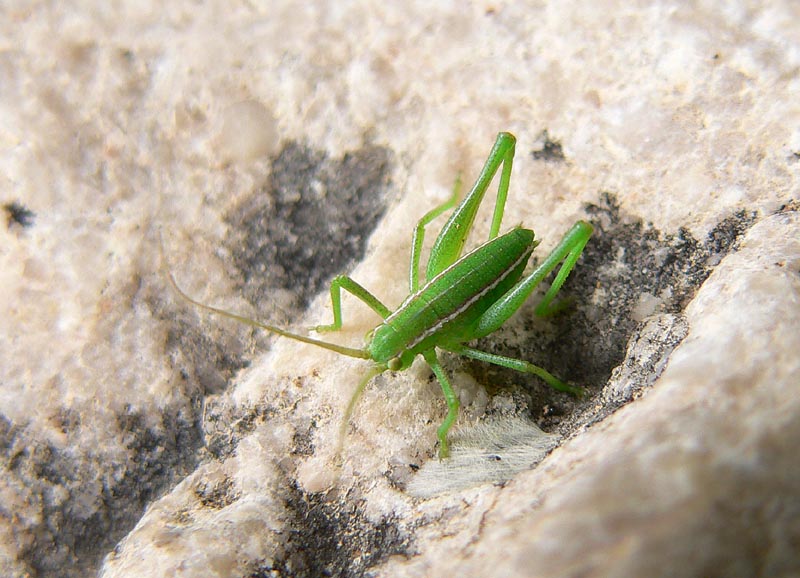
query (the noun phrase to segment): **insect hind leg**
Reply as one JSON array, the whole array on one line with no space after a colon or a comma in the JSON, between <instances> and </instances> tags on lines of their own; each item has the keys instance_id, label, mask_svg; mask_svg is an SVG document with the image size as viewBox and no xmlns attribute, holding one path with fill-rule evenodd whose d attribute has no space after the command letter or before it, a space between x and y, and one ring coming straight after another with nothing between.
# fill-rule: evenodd
<instances>
[{"instance_id":1,"label":"insect hind leg","mask_svg":"<svg viewBox=\"0 0 800 578\"><path fill-rule=\"evenodd\" d=\"M536 306L535 313L539 316L547 316L561 311L568 303L561 302L552 304L553 300L579 259L593 231L592 226L584 221L579 221L566 234L559 245L554 251L556 258L560 257L559 250L563 251L562 246L568 250L567 256L563 257L563 262L553 282L540 303Z\"/></svg>"},{"instance_id":2,"label":"insect hind leg","mask_svg":"<svg viewBox=\"0 0 800 578\"><path fill-rule=\"evenodd\" d=\"M430 280L458 260L462 253L469 233L472 228L475 217L486 193L498 170L501 171L489 239L495 238L498 234L504 212L515 150L516 139L511 133L499 133L495 143L473 187L446 222L433 245L426 270L426 279Z\"/></svg>"},{"instance_id":3,"label":"insect hind leg","mask_svg":"<svg viewBox=\"0 0 800 578\"><path fill-rule=\"evenodd\" d=\"M520 281L487 309L480 318L474 328L472 339L483 337L497 330L518 310L544 278L561 264L560 269L553 283L536 309L537 315L547 315L559 310L559 305L549 308L552 301L578 260L593 231L593 227L585 221L578 221L562 238L558 245L534 271Z\"/></svg>"},{"instance_id":4,"label":"insect hind leg","mask_svg":"<svg viewBox=\"0 0 800 578\"><path fill-rule=\"evenodd\" d=\"M571 386L557 378L541 367L526 361L508 357L497 355L464 346L458 346L450 349L450 351L470 358L515 370L521 372L535 375L557 390L565 392L578 397L583 396L583 389L579 387Z\"/></svg>"}]
</instances>

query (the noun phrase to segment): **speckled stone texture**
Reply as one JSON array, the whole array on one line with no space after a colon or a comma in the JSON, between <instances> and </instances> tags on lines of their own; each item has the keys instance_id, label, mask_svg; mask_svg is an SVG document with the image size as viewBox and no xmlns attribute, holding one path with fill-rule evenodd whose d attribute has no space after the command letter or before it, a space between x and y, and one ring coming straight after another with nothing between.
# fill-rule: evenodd
<instances>
[{"instance_id":1,"label":"speckled stone texture","mask_svg":"<svg viewBox=\"0 0 800 578\"><path fill-rule=\"evenodd\" d=\"M444 576L800 576L800 204L800 8L792 1L675 4L670 2L496 3L241 2L99 3L14 3L0 5L0 356L0 576L16 577ZM588 391L580 401L552 391L534 378L443 355L462 403L452 466L436 463L436 429L446 412L439 387L424 363L373 379L350 422L338 456L341 415L367 365L203 312L178 297L167 281L168 270L187 293L200 301L301 331L331 319L327 286L333 275L346 271L392 308L406 297L410 238L417 219L448 196L458 175L471 184L501 129L518 137L504 228L523 223L540 237L539 259L578 218L593 222L596 233L563 290L572 305L564 315L537 320L531 301L501 331L477 343L483 349L532 361ZM346 295L344 332L325 338L357 348L379 318ZM489 206L476 221L472 245L486 238L491 216Z\"/></svg>"}]
</instances>

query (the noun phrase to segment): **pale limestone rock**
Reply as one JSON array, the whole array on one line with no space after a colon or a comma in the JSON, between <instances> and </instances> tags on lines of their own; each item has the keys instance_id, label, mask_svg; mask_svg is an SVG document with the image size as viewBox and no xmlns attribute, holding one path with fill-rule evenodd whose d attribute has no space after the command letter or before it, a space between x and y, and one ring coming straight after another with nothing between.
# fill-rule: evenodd
<instances>
[{"instance_id":1,"label":"pale limestone rock","mask_svg":"<svg viewBox=\"0 0 800 578\"><path fill-rule=\"evenodd\" d=\"M798 575L798 484L798 208L800 141L797 68L800 16L793 1L676 7L673 3L493 4L306 2L178 2L167 3L14 4L0 8L0 199L8 221L0 226L0 448L0 576L153 576L346 575L520 575L649 576ZM331 318L324 282L345 270L392 307L405 297L410 234L420 215L448 196L457 174L473 179L500 129L519 137L505 224L534 227L545 253L577 218L592 218L598 231L567 286L577 305L568 317L537 323L527 307L485 345L535 361L591 388L582 404L553 394L534 380L445 359L465 404L459 426L524 418L559 437L561 445L533 469L426 500L413 499L405 489L435 453L435 430L445 411L437 385L424 365L375 379L352 418L340 468L334 467L341 414L365 364L257 333L191 309L169 290L158 251L162 235L169 268L195 298L282 324L315 325ZM335 339L356 346L377 320L370 310L346 300L347 330ZM489 218L477 221L475 241L486 237Z\"/></svg>"}]
</instances>

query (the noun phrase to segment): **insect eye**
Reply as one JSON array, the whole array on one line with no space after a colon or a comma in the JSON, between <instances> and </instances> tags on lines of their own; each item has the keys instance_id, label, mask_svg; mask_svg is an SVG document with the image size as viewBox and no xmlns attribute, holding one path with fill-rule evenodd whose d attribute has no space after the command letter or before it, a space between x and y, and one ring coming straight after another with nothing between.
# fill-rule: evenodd
<instances>
[{"instance_id":1,"label":"insect eye","mask_svg":"<svg viewBox=\"0 0 800 578\"><path fill-rule=\"evenodd\" d=\"M402 361L400 357L396 357L389 360L387 365L390 370L395 371L399 370L402 366Z\"/></svg>"}]
</instances>

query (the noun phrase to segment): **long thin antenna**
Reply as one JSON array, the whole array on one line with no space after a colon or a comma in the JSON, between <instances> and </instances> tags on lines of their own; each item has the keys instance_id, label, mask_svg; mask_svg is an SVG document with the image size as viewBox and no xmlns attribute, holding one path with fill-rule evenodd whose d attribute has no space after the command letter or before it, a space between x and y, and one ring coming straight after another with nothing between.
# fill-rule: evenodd
<instances>
[{"instance_id":1,"label":"long thin antenna","mask_svg":"<svg viewBox=\"0 0 800 578\"><path fill-rule=\"evenodd\" d=\"M187 295L178 285L166 262L163 239L159 230L161 261L170 284L175 292L186 301L202 309L278 335L333 351L346 356L364 359L370 359L370 355L366 349L351 348L311 338L284 330L275 326L263 323L235 313L214 307L200 302Z\"/></svg>"},{"instance_id":2,"label":"long thin antenna","mask_svg":"<svg viewBox=\"0 0 800 578\"><path fill-rule=\"evenodd\" d=\"M338 439L336 449L335 456L340 457L343 451L348 427L357 404L363 394L366 387L373 378L386 370L386 366L375 365L363 376L359 384L353 393L344 412L339 430Z\"/></svg>"}]
</instances>

